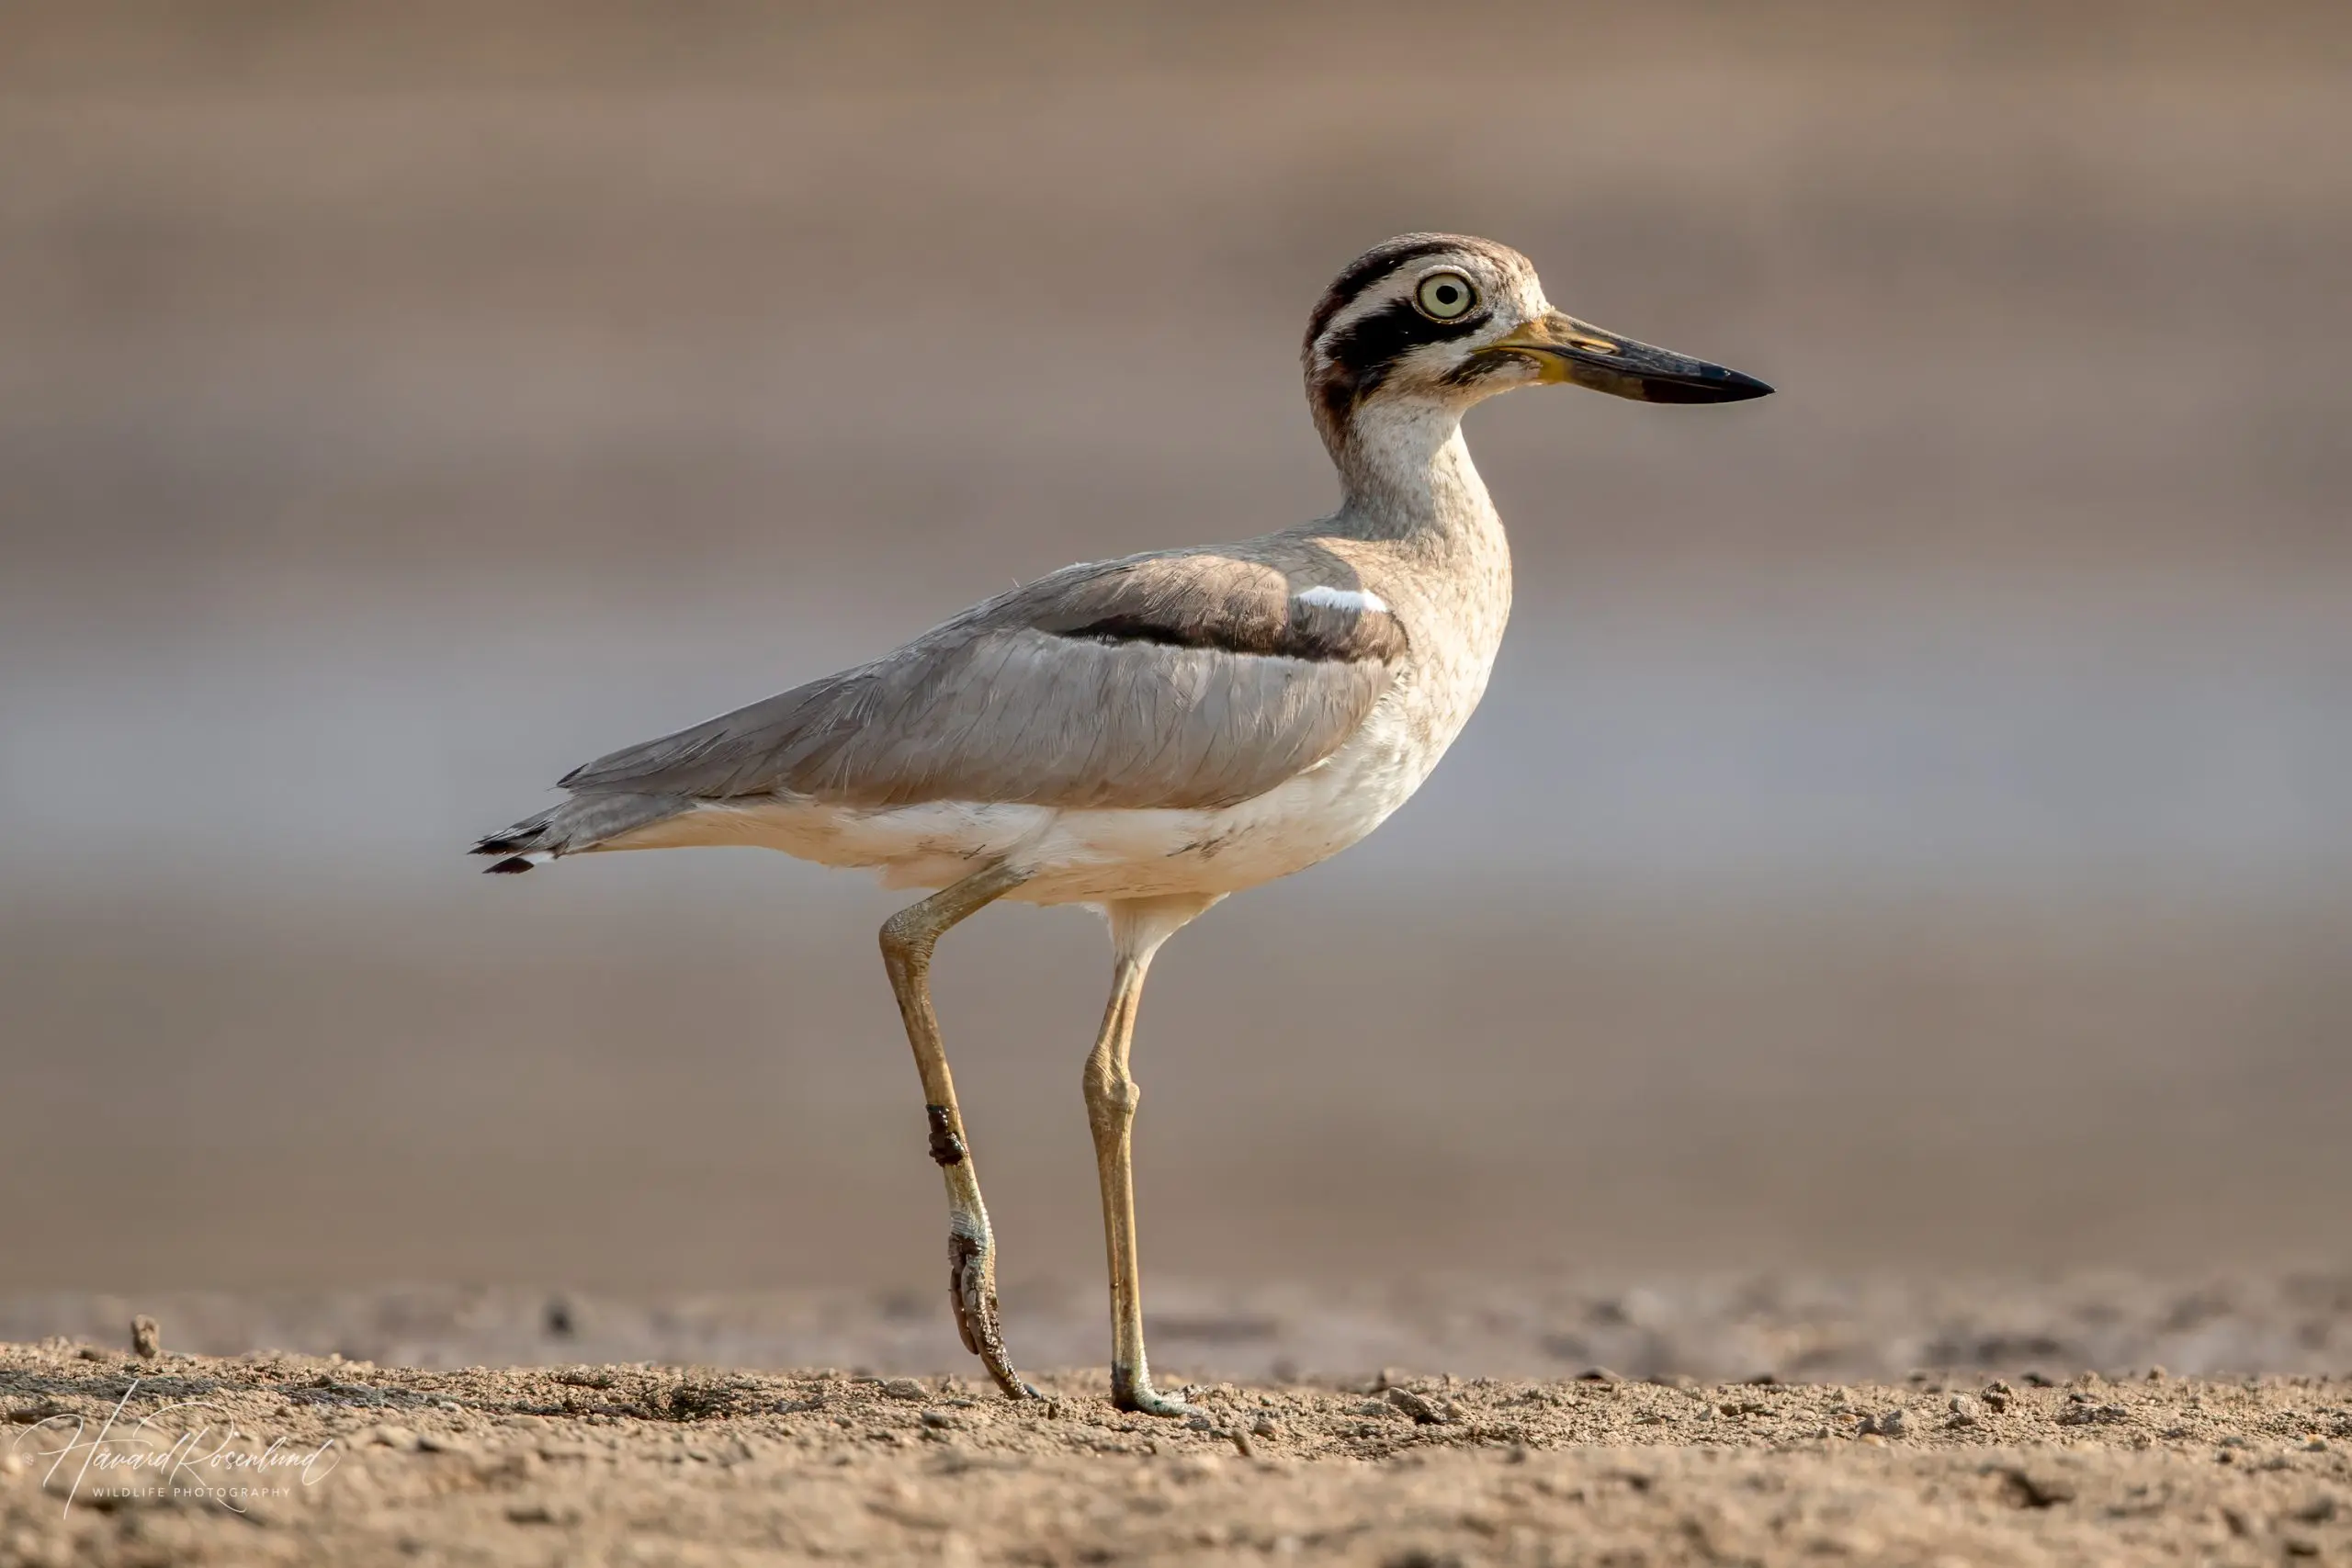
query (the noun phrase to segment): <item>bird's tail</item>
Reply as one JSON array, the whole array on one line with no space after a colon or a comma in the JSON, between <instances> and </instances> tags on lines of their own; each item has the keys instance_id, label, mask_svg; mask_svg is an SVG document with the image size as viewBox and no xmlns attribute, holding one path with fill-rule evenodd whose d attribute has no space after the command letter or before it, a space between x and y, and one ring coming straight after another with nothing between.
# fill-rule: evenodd
<instances>
[{"instance_id":1,"label":"bird's tail","mask_svg":"<svg viewBox=\"0 0 2352 1568\"><path fill-rule=\"evenodd\" d=\"M469 852L503 857L483 869L490 874L517 874L555 857L593 850L623 834L688 810L693 803L689 797L672 795L599 793L578 794L562 803L479 840Z\"/></svg>"}]
</instances>

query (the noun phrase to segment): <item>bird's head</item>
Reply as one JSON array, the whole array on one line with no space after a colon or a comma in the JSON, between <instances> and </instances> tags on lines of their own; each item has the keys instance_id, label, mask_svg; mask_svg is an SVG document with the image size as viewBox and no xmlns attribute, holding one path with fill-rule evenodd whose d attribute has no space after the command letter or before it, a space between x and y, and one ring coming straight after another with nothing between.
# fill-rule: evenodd
<instances>
[{"instance_id":1,"label":"bird's head","mask_svg":"<svg viewBox=\"0 0 2352 1568\"><path fill-rule=\"evenodd\" d=\"M1530 260L1505 245L1467 236L1417 232L1390 239L1357 258L1329 287L1311 316L1303 353L1309 394L1318 426L1336 455L1345 447L1360 420L1385 403L1459 409L1521 386L1570 383L1631 399L1664 403L1725 402L1764 396L1773 389L1748 376L1605 331L1552 308Z\"/></svg>"}]
</instances>

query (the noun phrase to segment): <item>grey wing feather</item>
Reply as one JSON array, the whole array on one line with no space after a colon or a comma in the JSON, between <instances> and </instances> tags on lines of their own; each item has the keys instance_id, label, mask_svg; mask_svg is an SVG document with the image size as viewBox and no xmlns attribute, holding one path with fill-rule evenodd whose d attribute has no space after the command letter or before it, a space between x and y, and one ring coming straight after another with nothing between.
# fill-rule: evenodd
<instances>
[{"instance_id":1,"label":"grey wing feather","mask_svg":"<svg viewBox=\"0 0 2352 1568\"><path fill-rule=\"evenodd\" d=\"M1262 543L1228 551L1182 552L1073 567L974 608L888 656L586 765L560 782L571 790L724 798L775 794L873 807L951 799L1072 807L1196 807L1227 805L1257 795L1330 755L1365 721L1407 651L1403 630L1375 598L1357 607L1296 599L1310 585L1351 586L1352 570L1316 548Z\"/></svg>"}]
</instances>

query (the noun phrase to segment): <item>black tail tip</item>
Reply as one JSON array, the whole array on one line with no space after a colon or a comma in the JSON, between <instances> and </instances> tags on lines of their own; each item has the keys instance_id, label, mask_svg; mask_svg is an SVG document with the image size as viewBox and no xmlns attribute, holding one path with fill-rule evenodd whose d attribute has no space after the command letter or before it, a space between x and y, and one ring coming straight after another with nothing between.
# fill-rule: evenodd
<instances>
[{"instance_id":1,"label":"black tail tip","mask_svg":"<svg viewBox=\"0 0 2352 1568\"><path fill-rule=\"evenodd\" d=\"M528 857L522 855L512 855L483 869L485 874L513 874L525 873L532 869L534 863Z\"/></svg>"}]
</instances>

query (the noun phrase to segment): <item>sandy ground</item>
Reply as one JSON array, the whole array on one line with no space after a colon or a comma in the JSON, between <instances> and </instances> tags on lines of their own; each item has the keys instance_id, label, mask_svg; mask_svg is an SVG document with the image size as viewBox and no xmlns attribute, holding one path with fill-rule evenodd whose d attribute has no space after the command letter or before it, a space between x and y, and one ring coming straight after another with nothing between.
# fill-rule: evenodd
<instances>
[{"instance_id":1,"label":"sandy ground","mask_svg":"<svg viewBox=\"0 0 2352 1568\"><path fill-rule=\"evenodd\" d=\"M140 1355L119 1297L0 1299L0 1335L66 1329L0 1348L0 1564L857 1562L1074 1563L1253 1558L1389 1565L1495 1562L2256 1562L2352 1557L2352 1277L2311 1274L2188 1282L2106 1274L2035 1281L1682 1280L1627 1286L1427 1281L1347 1292L1170 1285L1157 1318L1163 1383L1183 1379L1201 1414L1178 1422L1114 1412L1099 1367L1041 1374L1044 1404L1007 1403L939 1342L944 1307L848 1292L650 1300L447 1288L256 1298L155 1294L163 1337ZM1008 1303L1016 1346L1037 1366L1092 1359L1099 1306L1077 1292ZM376 1351L184 1353L175 1347L276 1343Z\"/></svg>"},{"instance_id":2,"label":"sandy ground","mask_svg":"<svg viewBox=\"0 0 2352 1568\"><path fill-rule=\"evenodd\" d=\"M147 1362L61 1339L0 1349L0 1398L14 1431L0 1464L0 1562L15 1563L775 1562L811 1561L1065 1563L1253 1558L1392 1565L1488 1562L2268 1562L2352 1554L2352 1380L2079 1377L2061 1385L1921 1376L1892 1386L1430 1379L1196 1388L1197 1416L1170 1422L1113 1411L1099 1374L1046 1377L1046 1402L1013 1405L961 1378L886 1379L825 1371L775 1375L624 1366L429 1371L275 1354L223 1359L167 1354Z\"/></svg>"}]
</instances>

